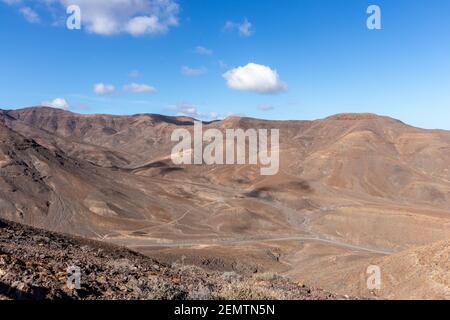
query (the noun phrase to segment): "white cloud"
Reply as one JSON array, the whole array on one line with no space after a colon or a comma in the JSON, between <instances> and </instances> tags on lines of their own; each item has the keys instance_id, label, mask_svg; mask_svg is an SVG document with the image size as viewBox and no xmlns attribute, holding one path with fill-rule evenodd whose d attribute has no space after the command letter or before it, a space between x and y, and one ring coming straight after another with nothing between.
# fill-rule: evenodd
<instances>
[{"instance_id":1,"label":"white cloud","mask_svg":"<svg viewBox=\"0 0 450 320\"><path fill-rule=\"evenodd\" d=\"M94 93L101 95L111 94L115 92L115 87L112 85L110 84L98 83L94 85Z\"/></svg>"},{"instance_id":2,"label":"white cloud","mask_svg":"<svg viewBox=\"0 0 450 320\"><path fill-rule=\"evenodd\" d=\"M82 20L82 28L91 33L103 35L113 35L121 33L128 33L134 36L138 36L152 34L162 34L167 32L172 27L179 25L178 17L180 9L177 0L21 0L0 0L9 5L28 4L26 11L21 13L31 18L30 22L35 22L37 13L31 8L41 8L41 10L48 10L54 18L56 22L60 23L62 19L66 20L66 8L71 5L76 5L80 7Z\"/></svg>"},{"instance_id":3,"label":"white cloud","mask_svg":"<svg viewBox=\"0 0 450 320\"><path fill-rule=\"evenodd\" d=\"M151 86L144 84L131 83L124 86L124 90L129 92L138 93L154 93L158 90L152 86Z\"/></svg>"},{"instance_id":4,"label":"white cloud","mask_svg":"<svg viewBox=\"0 0 450 320\"><path fill-rule=\"evenodd\" d=\"M274 109L273 105L267 104L260 104L259 106L258 104L258 109L262 111L269 111Z\"/></svg>"},{"instance_id":5,"label":"white cloud","mask_svg":"<svg viewBox=\"0 0 450 320\"><path fill-rule=\"evenodd\" d=\"M163 24L160 24L158 17L154 16L149 17L145 16L137 17L130 20L126 25L125 30L129 33L134 36L139 36L148 33L163 33L168 30L166 28Z\"/></svg>"},{"instance_id":6,"label":"white cloud","mask_svg":"<svg viewBox=\"0 0 450 320\"><path fill-rule=\"evenodd\" d=\"M177 116L186 116L196 118L200 117L199 116L199 114L197 108L189 104L182 102L183 103L179 102L181 103L177 103L176 107L177 111Z\"/></svg>"},{"instance_id":7,"label":"white cloud","mask_svg":"<svg viewBox=\"0 0 450 320\"><path fill-rule=\"evenodd\" d=\"M29 23L36 23L40 22L40 18L36 11L35 11L29 7L22 7L19 11Z\"/></svg>"},{"instance_id":8,"label":"white cloud","mask_svg":"<svg viewBox=\"0 0 450 320\"><path fill-rule=\"evenodd\" d=\"M252 24L246 18L243 22L239 22L227 21L224 27L224 30L229 31L237 30L240 35L244 37L249 37L254 34L255 30L255 29Z\"/></svg>"},{"instance_id":9,"label":"white cloud","mask_svg":"<svg viewBox=\"0 0 450 320\"><path fill-rule=\"evenodd\" d=\"M218 119L220 115L216 112L199 112L197 108L197 107L191 105L191 104L184 102L178 102L175 108L177 117L178 116L185 116L197 119L214 120Z\"/></svg>"},{"instance_id":10,"label":"white cloud","mask_svg":"<svg viewBox=\"0 0 450 320\"><path fill-rule=\"evenodd\" d=\"M194 51L198 54L203 55L212 55L213 53L213 51L212 50L202 46L197 46Z\"/></svg>"},{"instance_id":11,"label":"white cloud","mask_svg":"<svg viewBox=\"0 0 450 320\"><path fill-rule=\"evenodd\" d=\"M89 32L104 35L111 35L125 32L134 36L138 36L148 34L159 34L167 32L169 28L178 25L179 6L175 0L76 0L59 0L64 6L73 5L77 5L81 8L83 24Z\"/></svg>"},{"instance_id":12,"label":"white cloud","mask_svg":"<svg viewBox=\"0 0 450 320\"><path fill-rule=\"evenodd\" d=\"M183 66L181 69L181 73L186 76L192 76L190 77L200 76L205 74L209 71L204 67L196 68L192 68L187 66Z\"/></svg>"},{"instance_id":13,"label":"white cloud","mask_svg":"<svg viewBox=\"0 0 450 320\"><path fill-rule=\"evenodd\" d=\"M50 101L46 101L42 102L42 105L48 107L60 109L64 110L68 110L70 107L66 100L62 98L55 98L54 100Z\"/></svg>"},{"instance_id":14,"label":"white cloud","mask_svg":"<svg viewBox=\"0 0 450 320\"><path fill-rule=\"evenodd\" d=\"M228 87L235 90L256 92L263 94L272 94L281 92L287 90L287 85L281 81L276 70L271 69L270 67L253 63L250 63L245 66L238 67L227 72L223 75L227 82Z\"/></svg>"}]
</instances>

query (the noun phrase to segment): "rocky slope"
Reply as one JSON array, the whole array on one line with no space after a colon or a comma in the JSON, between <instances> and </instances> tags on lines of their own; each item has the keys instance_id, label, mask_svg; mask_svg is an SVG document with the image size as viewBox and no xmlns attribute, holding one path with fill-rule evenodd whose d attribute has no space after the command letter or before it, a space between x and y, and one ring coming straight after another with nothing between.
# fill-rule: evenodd
<instances>
[{"instance_id":1,"label":"rocky slope","mask_svg":"<svg viewBox=\"0 0 450 320\"><path fill-rule=\"evenodd\" d=\"M429 299L429 297L442 300L450 300L450 241L441 241L430 245L414 248L389 256L383 258L373 259L372 264L380 267L381 273L381 290L374 294L389 299ZM370 292L363 286L355 287L353 293L356 295L373 296L374 292ZM355 272L354 275L363 276L359 273ZM356 284L357 281L350 281Z\"/></svg>"},{"instance_id":2,"label":"rocky slope","mask_svg":"<svg viewBox=\"0 0 450 320\"><path fill-rule=\"evenodd\" d=\"M284 278L271 274L265 274L252 277L242 277L234 273L207 272L199 268L185 265L181 262L170 266L162 264L152 259L126 249L98 242L53 233L0 220L0 299L19 299L30 300L55 299L186 299L346 299L318 290L308 288L304 285L292 283ZM81 272L80 288L68 288L67 281L69 276L67 267L78 266Z\"/></svg>"}]
</instances>

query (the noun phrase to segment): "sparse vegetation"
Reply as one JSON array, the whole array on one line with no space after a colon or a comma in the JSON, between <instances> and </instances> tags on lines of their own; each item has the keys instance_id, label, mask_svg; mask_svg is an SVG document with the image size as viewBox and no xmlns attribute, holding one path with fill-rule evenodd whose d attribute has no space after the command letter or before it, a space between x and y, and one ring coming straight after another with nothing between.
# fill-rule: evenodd
<instances>
[{"instance_id":1,"label":"sparse vegetation","mask_svg":"<svg viewBox=\"0 0 450 320\"><path fill-rule=\"evenodd\" d=\"M302 288L282 277L272 274L264 274L252 277L245 277L234 272L209 272L194 266L174 264L173 266L164 265L152 259L123 248L53 233L0 220L0 299L176 299L206 300L211 299L244 299L249 300L282 299L336 299L337 297L321 291ZM68 278L67 267L73 265L79 266L81 273L81 287L77 289L69 289L66 284Z\"/></svg>"}]
</instances>

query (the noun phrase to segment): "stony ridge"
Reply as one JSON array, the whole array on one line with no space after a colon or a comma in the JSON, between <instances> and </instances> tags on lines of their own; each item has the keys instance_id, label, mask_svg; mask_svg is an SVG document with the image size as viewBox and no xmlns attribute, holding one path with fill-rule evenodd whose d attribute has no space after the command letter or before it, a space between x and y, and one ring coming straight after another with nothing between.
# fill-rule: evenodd
<instances>
[{"instance_id":1,"label":"stony ridge","mask_svg":"<svg viewBox=\"0 0 450 320\"><path fill-rule=\"evenodd\" d=\"M53 299L169 299L317 299L337 299L337 296L299 284L293 283L284 278L269 274L262 274L251 277L243 277L234 273L207 272L197 267L187 266L182 264L164 265L153 259L123 248L94 241L49 232L5 221L0 219L0 299L21 299L30 300ZM70 290L67 285L67 268L74 265L81 269L81 288Z\"/></svg>"}]
</instances>

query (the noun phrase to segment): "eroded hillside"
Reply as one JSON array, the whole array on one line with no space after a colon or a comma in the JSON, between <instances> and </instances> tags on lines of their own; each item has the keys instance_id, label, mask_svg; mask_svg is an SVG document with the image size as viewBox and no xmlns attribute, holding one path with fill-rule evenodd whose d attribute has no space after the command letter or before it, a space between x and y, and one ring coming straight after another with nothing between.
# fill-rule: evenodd
<instances>
[{"instance_id":1,"label":"eroded hillside","mask_svg":"<svg viewBox=\"0 0 450 320\"><path fill-rule=\"evenodd\" d=\"M184 128L192 133L194 120L186 117L166 117L155 115L116 116L108 115L81 115L49 108L31 108L0 112L2 136L0 166L2 188L0 192L0 212L2 217L51 230L84 236L126 246L170 264L183 256L187 262L223 272L234 270L244 274L272 271L343 294L354 294L354 287L366 283L360 275L372 263L450 238L450 132L441 130L427 130L411 127L397 120L370 114L343 114L316 121L268 121L236 117L204 124L204 128L280 129L280 170L276 176L261 176L257 165L175 166L169 158L174 143L169 140L174 129ZM415 298L415 292L407 286L391 289L397 284L393 283L378 295L391 298L403 297L405 291ZM384 265L389 279L397 279L402 270ZM442 297L443 292L431 291L428 298ZM418 276L419 283L429 281ZM373 294L361 291L360 295Z\"/></svg>"}]
</instances>

